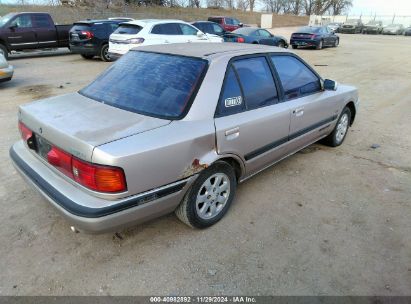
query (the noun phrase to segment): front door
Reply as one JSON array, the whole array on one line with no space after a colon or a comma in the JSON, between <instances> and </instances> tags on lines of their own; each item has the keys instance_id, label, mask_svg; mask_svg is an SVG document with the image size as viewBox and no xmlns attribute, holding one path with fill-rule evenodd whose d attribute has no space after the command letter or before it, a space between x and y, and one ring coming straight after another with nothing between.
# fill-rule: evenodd
<instances>
[{"instance_id":1,"label":"front door","mask_svg":"<svg viewBox=\"0 0 411 304\"><path fill-rule=\"evenodd\" d=\"M250 58L238 59L229 64L221 95L216 113L215 123L217 138L217 149L219 154L234 154L242 158L246 166L246 175L250 175L265 167L271 163L283 157L286 152L286 144L288 137L290 121L290 107L285 103L279 103L278 91L266 56L258 55Z\"/></svg>"},{"instance_id":2,"label":"front door","mask_svg":"<svg viewBox=\"0 0 411 304\"><path fill-rule=\"evenodd\" d=\"M36 48L38 44L34 30L32 20L31 14L20 14L10 21L9 25L10 31L7 35L7 39L10 46L12 50L28 49L32 48Z\"/></svg>"},{"instance_id":3,"label":"front door","mask_svg":"<svg viewBox=\"0 0 411 304\"><path fill-rule=\"evenodd\" d=\"M303 62L292 55L272 55L271 59L276 69L282 84L284 92L285 103L289 104L291 111L291 120L289 138L290 143L288 152L291 153L303 147L316 141L331 131L332 123L337 119L338 109L338 101L333 98L331 91L322 91L321 80L317 74L313 71Z\"/></svg>"}]
</instances>

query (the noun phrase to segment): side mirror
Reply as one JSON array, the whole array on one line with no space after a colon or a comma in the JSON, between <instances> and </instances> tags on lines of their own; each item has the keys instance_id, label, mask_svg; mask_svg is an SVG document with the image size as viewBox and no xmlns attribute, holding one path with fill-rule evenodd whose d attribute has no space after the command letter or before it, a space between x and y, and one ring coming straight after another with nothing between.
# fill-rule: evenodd
<instances>
[{"instance_id":1,"label":"side mirror","mask_svg":"<svg viewBox=\"0 0 411 304\"><path fill-rule=\"evenodd\" d=\"M328 79L325 79L323 85L324 90L327 90L336 91L338 87L338 85L336 81Z\"/></svg>"},{"instance_id":2,"label":"side mirror","mask_svg":"<svg viewBox=\"0 0 411 304\"><path fill-rule=\"evenodd\" d=\"M244 24L242 23L237 24L240 26L238 27L243 27Z\"/></svg>"},{"instance_id":3,"label":"side mirror","mask_svg":"<svg viewBox=\"0 0 411 304\"><path fill-rule=\"evenodd\" d=\"M196 34L198 38L199 37L200 38L205 36L205 34L201 31L200 30L196 32L198 33Z\"/></svg>"}]
</instances>

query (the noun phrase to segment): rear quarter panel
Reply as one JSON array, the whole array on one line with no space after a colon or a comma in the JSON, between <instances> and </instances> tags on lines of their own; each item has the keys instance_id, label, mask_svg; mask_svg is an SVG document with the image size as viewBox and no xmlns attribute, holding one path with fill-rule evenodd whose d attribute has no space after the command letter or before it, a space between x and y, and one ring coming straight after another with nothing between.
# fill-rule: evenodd
<instances>
[{"instance_id":1,"label":"rear quarter panel","mask_svg":"<svg viewBox=\"0 0 411 304\"><path fill-rule=\"evenodd\" d=\"M215 150L215 132L213 119L207 120L195 121L175 121L166 126L109 143L96 147L93 153L92 161L96 163L102 163L123 168L126 176L128 191L127 195L135 194L162 186L191 176L199 172L208 166L216 158L217 154Z\"/></svg>"}]
</instances>

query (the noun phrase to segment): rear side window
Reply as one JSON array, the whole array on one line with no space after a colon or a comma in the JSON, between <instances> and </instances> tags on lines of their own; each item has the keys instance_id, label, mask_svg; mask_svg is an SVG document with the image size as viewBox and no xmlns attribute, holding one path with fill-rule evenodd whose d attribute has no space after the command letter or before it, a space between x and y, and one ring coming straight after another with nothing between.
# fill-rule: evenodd
<instances>
[{"instance_id":1,"label":"rear side window","mask_svg":"<svg viewBox=\"0 0 411 304\"><path fill-rule=\"evenodd\" d=\"M212 24L213 32L214 33L218 34L223 32L223 29L221 28L222 27L216 24Z\"/></svg>"},{"instance_id":2,"label":"rear side window","mask_svg":"<svg viewBox=\"0 0 411 304\"><path fill-rule=\"evenodd\" d=\"M137 34L141 31L142 27L138 25L126 24L122 24L113 32L116 34L125 34L132 35Z\"/></svg>"},{"instance_id":3,"label":"rear side window","mask_svg":"<svg viewBox=\"0 0 411 304\"><path fill-rule=\"evenodd\" d=\"M247 110L250 110L273 104L278 102L278 96L276 86L269 66L265 57L257 57L245 59L235 61L233 64L238 74L241 85L244 92L245 101L247 106Z\"/></svg>"},{"instance_id":4,"label":"rear side window","mask_svg":"<svg viewBox=\"0 0 411 304\"><path fill-rule=\"evenodd\" d=\"M231 66L228 71L226 76L220 101L219 102L217 110L217 116L225 116L234 114L242 112L245 110L245 105L242 94L240 86L233 67Z\"/></svg>"},{"instance_id":5,"label":"rear side window","mask_svg":"<svg viewBox=\"0 0 411 304\"><path fill-rule=\"evenodd\" d=\"M153 27L151 32L152 34L171 35L182 35L182 31L178 23L166 23L164 24L158 24L154 26Z\"/></svg>"},{"instance_id":6,"label":"rear side window","mask_svg":"<svg viewBox=\"0 0 411 304\"><path fill-rule=\"evenodd\" d=\"M200 84L201 79L207 65L207 61L195 58L137 51L130 51L108 69L92 83L81 91L80 94L100 102L129 111L151 116L169 119L179 119L188 109L193 94Z\"/></svg>"},{"instance_id":7,"label":"rear side window","mask_svg":"<svg viewBox=\"0 0 411 304\"><path fill-rule=\"evenodd\" d=\"M302 62L296 58L292 56L272 56L271 58L274 65L279 75L284 91L285 95L285 99L288 100L306 95L315 93L321 91L320 79Z\"/></svg>"},{"instance_id":8,"label":"rear side window","mask_svg":"<svg viewBox=\"0 0 411 304\"><path fill-rule=\"evenodd\" d=\"M46 28L53 27L54 24L52 24L50 18L46 15L34 15L33 17L34 23L37 28Z\"/></svg>"}]
</instances>

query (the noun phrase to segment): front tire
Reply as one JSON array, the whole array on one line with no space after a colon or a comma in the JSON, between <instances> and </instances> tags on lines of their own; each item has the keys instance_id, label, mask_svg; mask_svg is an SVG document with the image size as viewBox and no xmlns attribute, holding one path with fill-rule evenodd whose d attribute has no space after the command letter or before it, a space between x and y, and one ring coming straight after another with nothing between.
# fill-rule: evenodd
<instances>
[{"instance_id":1,"label":"front tire","mask_svg":"<svg viewBox=\"0 0 411 304\"><path fill-rule=\"evenodd\" d=\"M278 47L281 48L285 48L285 42L281 40L281 41L278 42Z\"/></svg>"},{"instance_id":2,"label":"front tire","mask_svg":"<svg viewBox=\"0 0 411 304\"><path fill-rule=\"evenodd\" d=\"M345 107L340 115L340 116L333 131L325 138L324 138L323 142L327 145L332 147L336 147L342 144L348 132L349 126L350 126L351 118L352 113L348 107Z\"/></svg>"},{"instance_id":3,"label":"front tire","mask_svg":"<svg viewBox=\"0 0 411 304\"><path fill-rule=\"evenodd\" d=\"M293 50L294 49L297 49L298 46L296 45L292 45Z\"/></svg>"},{"instance_id":4,"label":"front tire","mask_svg":"<svg viewBox=\"0 0 411 304\"><path fill-rule=\"evenodd\" d=\"M334 47L338 47L339 43L339 39L336 39L334 42L334 46L333 44Z\"/></svg>"},{"instance_id":5,"label":"front tire","mask_svg":"<svg viewBox=\"0 0 411 304\"><path fill-rule=\"evenodd\" d=\"M201 229L206 228L216 223L225 215L231 204L235 194L237 183L234 169L228 164L224 162L217 162L207 169L203 170L193 184L188 190L180 204L175 211L178 218L188 226Z\"/></svg>"},{"instance_id":6,"label":"front tire","mask_svg":"<svg viewBox=\"0 0 411 304\"><path fill-rule=\"evenodd\" d=\"M110 45L106 44L102 46L100 53L100 57L104 62L108 62L113 61L110 58L108 51L109 50L109 46Z\"/></svg>"}]
</instances>

